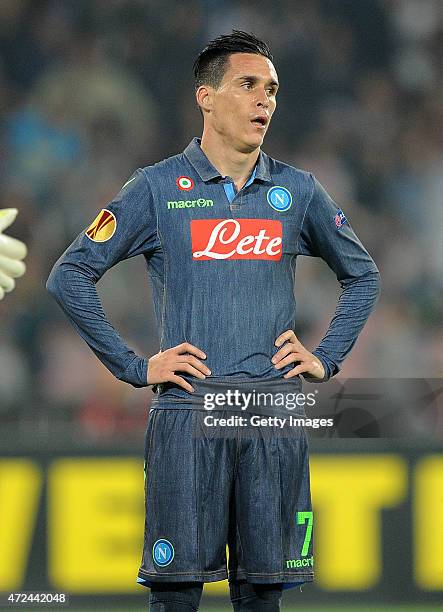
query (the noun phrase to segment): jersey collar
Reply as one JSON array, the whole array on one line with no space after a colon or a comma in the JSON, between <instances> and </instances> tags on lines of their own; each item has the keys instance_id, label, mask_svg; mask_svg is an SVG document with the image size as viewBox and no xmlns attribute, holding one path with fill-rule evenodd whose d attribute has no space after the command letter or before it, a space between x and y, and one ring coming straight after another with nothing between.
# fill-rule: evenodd
<instances>
[{"instance_id":1,"label":"jersey collar","mask_svg":"<svg viewBox=\"0 0 443 612\"><path fill-rule=\"evenodd\" d=\"M206 182L222 176L218 170L212 165L200 147L201 139L199 138L193 138L184 151L185 156L195 169L203 181ZM271 178L269 166L269 157L261 150L254 170L255 172L255 176L253 180L258 179L263 181L270 182Z\"/></svg>"}]
</instances>

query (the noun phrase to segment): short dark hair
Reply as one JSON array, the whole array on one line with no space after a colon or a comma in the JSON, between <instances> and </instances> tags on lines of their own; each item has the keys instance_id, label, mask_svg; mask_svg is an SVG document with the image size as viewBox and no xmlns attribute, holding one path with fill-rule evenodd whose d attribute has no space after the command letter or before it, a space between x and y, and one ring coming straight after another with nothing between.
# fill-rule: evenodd
<instances>
[{"instance_id":1,"label":"short dark hair","mask_svg":"<svg viewBox=\"0 0 443 612\"><path fill-rule=\"evenodd\" d=\"M253 34L238 30L232 30L232 34L221 35L210 42L199 54L194 63L195 89L203 85L209 85L216 89L219 87L225 73L230 55L237 53L249 53L261 55L273 62L273 57L267 44L259 39Z\"/></svg>"}]
</instances>

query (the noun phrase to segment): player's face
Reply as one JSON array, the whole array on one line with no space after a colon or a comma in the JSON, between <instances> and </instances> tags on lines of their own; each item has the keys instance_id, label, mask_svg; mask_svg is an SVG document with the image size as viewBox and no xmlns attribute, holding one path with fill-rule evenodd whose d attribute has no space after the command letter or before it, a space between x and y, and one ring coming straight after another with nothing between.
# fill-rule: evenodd
<instances>
[{"instance_id":1,"label":"player's face","mask_svg":"<svg viewBox=\"0 0 443 612\"><path fill-rule=\"evenodd\" d=\"M225 140L229 141L238 150L249 152L261 146L276 107L276 95L278 87L278 79L276 71L271 61L263 56L249 53L237 53L230 56L228 65L220 86L213 94L213 105L211 115L213 129Z\"/></svg>"}]
</instances>

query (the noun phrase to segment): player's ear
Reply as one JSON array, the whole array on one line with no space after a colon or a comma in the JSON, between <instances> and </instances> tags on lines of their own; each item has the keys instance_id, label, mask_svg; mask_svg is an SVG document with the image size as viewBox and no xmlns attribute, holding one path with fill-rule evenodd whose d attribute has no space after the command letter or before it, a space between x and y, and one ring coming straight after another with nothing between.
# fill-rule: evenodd
<instances>
[{"instance_id":1,"label":"player's ear","mask_svg":"<svg viewBox=\"0 0 443 612\"><path fill-rule=\"evenodd\" d=\"M203 112L211 112L213 105L213 88L209 86L202 85L197 89L196 94L197 103Z\"/></svg>"}]
</instances>

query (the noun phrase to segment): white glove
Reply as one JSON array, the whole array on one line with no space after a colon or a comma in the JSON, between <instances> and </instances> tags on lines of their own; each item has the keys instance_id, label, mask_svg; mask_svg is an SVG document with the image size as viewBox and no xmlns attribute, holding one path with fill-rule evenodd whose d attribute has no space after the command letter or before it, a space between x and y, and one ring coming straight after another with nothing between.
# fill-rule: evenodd
<instances>
[{"instance_id":1,"label":"white glove","mask_svg":"<svg viewBox=\"0 0 443 612\"><path fill-rule=\"evenodd\" d=\"M0 300L4 297L5 293L13 290L15 286L14 278L18 278L24 274L26 269L25 264L21 260L27 255L27 248L24 243L16 239L3 234L3 230L10 226L14 221L19 211L13 207L8 209L0 209Z\"/></svg>"}]
</instances>

